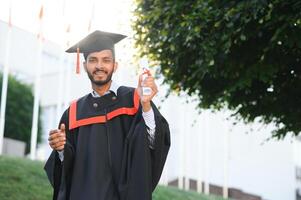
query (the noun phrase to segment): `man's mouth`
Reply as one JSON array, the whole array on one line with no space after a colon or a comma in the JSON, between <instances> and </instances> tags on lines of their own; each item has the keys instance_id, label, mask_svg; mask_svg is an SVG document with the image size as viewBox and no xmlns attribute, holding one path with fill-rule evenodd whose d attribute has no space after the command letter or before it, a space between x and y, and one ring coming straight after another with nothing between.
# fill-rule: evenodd
<instances>
[{"instance_id":1,"label":"man's mouth","mask_svg":"<svg viewBox=\"0 0 301 200\"><path fill-rule=\"evenodd\" d=\"M96 70L98 71L94 71L93 74L96 75L103 75L107 74L107 72L103 70Z\"/></svg>"}]
</instances>

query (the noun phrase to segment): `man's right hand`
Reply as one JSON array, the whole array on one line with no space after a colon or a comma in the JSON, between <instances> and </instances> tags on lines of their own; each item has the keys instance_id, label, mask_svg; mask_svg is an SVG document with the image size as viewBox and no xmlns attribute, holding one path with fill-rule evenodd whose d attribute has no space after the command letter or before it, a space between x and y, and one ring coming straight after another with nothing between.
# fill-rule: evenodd
<instances>
[{"instance_id":1,"label":"man's right hand","mask_svg":"<svg viewBox=\"0 0 301 200\"><path fill-rule=\"evenodd\" d=\"M49 137L48 139L50 147L54 150L58 151L62 151L66 142L65 124L61 124L60 127L60 129L51 130L49 133Z\"/></svg>"}]
</instances>

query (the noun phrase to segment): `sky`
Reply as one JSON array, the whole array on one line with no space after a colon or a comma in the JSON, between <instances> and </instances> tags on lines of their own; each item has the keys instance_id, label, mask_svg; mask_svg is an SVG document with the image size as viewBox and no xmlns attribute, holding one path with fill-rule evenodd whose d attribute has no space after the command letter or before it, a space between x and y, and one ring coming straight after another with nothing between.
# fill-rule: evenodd
<instances>
[{"instance_id":1,"label":"sky","mask_svg":"<svg viewBox=\"0 0 301 200\"><path fill-rule=\"evenodd\" d=\"M89 33L88 28L90 19L92 19L92 25L90 31L97 30L116 32L128 35L131 35L131 29L130 25L132 2L131 0L112 0L108 1L100 0L0 0L0 20L7 22L9 21L9 8L11 8L11 20L13 25L36 34L38 33L40 28L39 13L42 5L43 7L43 15L42 26L43 34L46 39L65 46L68 40L71 44L76 42ZM66 36L66 29L70 24L70 33Z\"/></svg>"}]
</instances>

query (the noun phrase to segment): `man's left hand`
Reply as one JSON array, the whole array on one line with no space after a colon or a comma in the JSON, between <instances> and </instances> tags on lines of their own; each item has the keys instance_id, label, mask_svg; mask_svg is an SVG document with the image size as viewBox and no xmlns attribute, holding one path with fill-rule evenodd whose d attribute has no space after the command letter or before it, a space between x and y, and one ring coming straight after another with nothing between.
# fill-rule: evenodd
<instances>
[{"instance_id":1,"label":"man's left hand","mask_svg":"<svg viewBox=\"0 0 301 200\"><path fill-rule=\"evenodd\" d=\"M140 101L142 106L143 112L146 112L150 110L151 108L151 103L150 103L152 99L157 93L158 92L157 85L156 85L154 77L150 75L148 76L143 80L142 81L143 75L141 75L139 76L138 89L138 93L140 97ZM142 92L142 87L148 87L152 90L151 91L150 95L143 95Z\"/></svg>"}]
</instances>

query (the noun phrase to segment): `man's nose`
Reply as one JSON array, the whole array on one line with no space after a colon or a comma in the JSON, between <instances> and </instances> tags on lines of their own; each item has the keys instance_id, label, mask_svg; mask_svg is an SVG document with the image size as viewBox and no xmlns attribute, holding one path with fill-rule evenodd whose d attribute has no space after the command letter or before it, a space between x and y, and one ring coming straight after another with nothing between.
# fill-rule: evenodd
<instances>
[{"instance_id":1,"label":"man's nose","mask_svg":"<svg viewBox=\"0 0 301 200\"><path fill-rule=\"evenodd\" d=\"M101 69L102 67L102 62L100 61L98 61L96 65L97 70L98 69Z\"/></svg>"},{"instance_id":2,"label":"man's nose","mask_svg":"<svg viewBox=\"0 0 301 200\"><path fill-rule=\"evenodd\" d=\"M97 63L96 68L100 69L103 68L103 61L101 60L100 59Z\"/></svg>"},{"instance_id":3,"label":"man's nose","mask_svg":"<svg viewBox=\"0 0 301 200\"><path fill-rule=\"evenodd\" d=\"M96 69L100 69L101 67L101 66L98 62L95 67Z\"/></svg>"}]
</instances>

